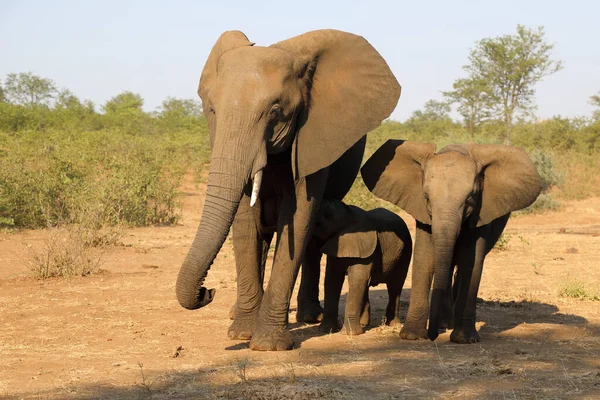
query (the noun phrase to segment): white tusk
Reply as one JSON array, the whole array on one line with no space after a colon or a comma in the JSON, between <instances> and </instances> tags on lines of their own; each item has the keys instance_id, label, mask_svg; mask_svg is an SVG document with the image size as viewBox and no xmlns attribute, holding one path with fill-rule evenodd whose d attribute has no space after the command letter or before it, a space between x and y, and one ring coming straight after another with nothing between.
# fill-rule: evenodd
<instances>
[{"instance_id":1,"label":"white tusk","mask_svg":"<svg viewBox=\"0 0 600 400\"><path fill-rule=\"evenodd\" d=\"M263 170L259 170L255 175L253 179L253 185L250 203L251 208L256 202L260 189L262 178Z\"/></svg>"}]
</instances>

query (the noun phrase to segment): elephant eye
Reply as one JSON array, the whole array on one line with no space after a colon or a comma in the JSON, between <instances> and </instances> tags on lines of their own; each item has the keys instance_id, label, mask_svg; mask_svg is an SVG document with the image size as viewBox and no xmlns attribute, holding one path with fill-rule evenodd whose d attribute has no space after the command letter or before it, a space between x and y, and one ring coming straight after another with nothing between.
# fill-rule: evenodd
<instances>
[{"instance_id":1,"label":"elephant eye","mask_svg":"<svg viewBox=\"0 0 600 400\"><path fill-rule=\"evenodd\" d=\"M282 107L278 104L274 104L271 109L270 112L270 114L273 118L280 119L283 117L283 111Z\"/></svg>"}]
</instances>

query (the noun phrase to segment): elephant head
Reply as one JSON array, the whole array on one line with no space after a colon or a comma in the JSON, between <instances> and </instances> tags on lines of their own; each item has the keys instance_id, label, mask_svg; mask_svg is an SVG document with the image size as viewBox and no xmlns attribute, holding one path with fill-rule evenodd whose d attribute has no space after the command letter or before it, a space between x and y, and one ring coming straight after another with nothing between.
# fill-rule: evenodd
<instances>
[{"instance_id":1,"label":"elephant head","mask_svg":"<svg viewBox=\"0 0 600 400\"><path fill-rule=\"evenodd\" d=\"M321 249L322 253L335 257L342 258L366 258L371 256L374 252L378 242L376 230L365 211L357 207L345 204L341 201L337 200L329 200L323 202L319 210L319 213L315 223L314 235L325 242Z\"/></svg>"},{"instance_id":2,"label":"elephant head","mask_svg":"<svg viewBox=\"0 0 600 400\"><path fill-rule=\"evenodd\" d=\"M265 47L254 46L241 31L230 31L223 33L212 49L201 76L198 91L208 120L212 150L207 190L201 221L190 250L179 272L176 287L178 301L185 308L196 309L212 302L214 289L208 290L202 286L209 269L226 238L244 191L252 188L252 205L260 189L261 171L266 166L268 154L289 152L294 179L298 180L330 165L392 112L400 95L400 87L385 61L363 37L335 30L321 30L311 32Z\"/></svg>"},{"instance_id":3,"label":"elephant head","mask_svg":"<svg viewBox=\"0 0 600 400\"><path fill-rule=\"evenodd\" d=\"M472 144L450 145L435 154L435 145L431 144L398 140L389 140L373 154L361 170L365 184L375 195L404 209L422 224L431 225L434 247L434 288L431 301L428 337L433 340L437 335L441 308L448 282L455 244L461 229L481 227L509 213L526 207L533 203L541 191L541 179L533 163L525 151L519 148L502 145L488 145Z\"/></svg>"}]
</instances>

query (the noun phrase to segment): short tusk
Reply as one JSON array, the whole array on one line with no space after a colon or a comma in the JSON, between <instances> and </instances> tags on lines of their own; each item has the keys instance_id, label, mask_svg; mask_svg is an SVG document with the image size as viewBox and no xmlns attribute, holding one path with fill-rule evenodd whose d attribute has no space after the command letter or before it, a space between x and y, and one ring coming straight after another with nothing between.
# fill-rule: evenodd
<instances>
[{"instance_id":1,"label":"short tusk","mask_svg":"<svg viewBox=\"0 0 600 400\"><path fill-rule=\"evenodd\" d=\"M250 203L251 208L256 202L260 189L262 178L263 171L261 170L254 175L253 181L253 185Z\"/></svg>"}]
</instances>

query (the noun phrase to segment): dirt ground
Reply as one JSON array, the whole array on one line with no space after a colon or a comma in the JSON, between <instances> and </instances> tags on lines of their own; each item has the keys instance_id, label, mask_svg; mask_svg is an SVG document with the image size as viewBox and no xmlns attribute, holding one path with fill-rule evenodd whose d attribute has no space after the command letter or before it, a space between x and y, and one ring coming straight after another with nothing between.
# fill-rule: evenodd
<instances>
[{"instance_id":1,"label":"dirt ground","mask_svg":"<svg viewBox=\"0 0 600 400\"><path fill-rule=\"evenodd\" d=\"M151 399L195 398L200 399L310 399L314 398L379 399L452 397L461 398L600 398L600 302L560 297L559 290L574 279L584 282L586 291L600 293L600 197L568 204L564 210L542 215L512 217L506 231L511 234L507 251L494 250L487 258L478 303L478 325L482 339L480 344L460 345L449 342L448 332L434 341L400 341L397 331L379 325L387 301L385 285L370 290L373 307L372 327L362 336L350 337L340 334L321 334L312 326L291 324L298 348L288 352L251 352L246 342L227 340L228 312L235 299L236 287L233 253L230 239L226 242L207 279L206 286L217 288L216 298L210 306L196 311L183 310L175 300L175 280L199 221L204 189L186 182L182 225L127 230L121 245L110 250L99 274L67 280L55 279L40 281L31 277L29 257L24 245L40 246L47 232L35 231L0 233L0 398ZM410 278L402 295L405 314L410 291ZM290 320L294 321L295 299L293 295ZM415 221L403 214L412 227Z\"/></svg>"}]
</instances>

